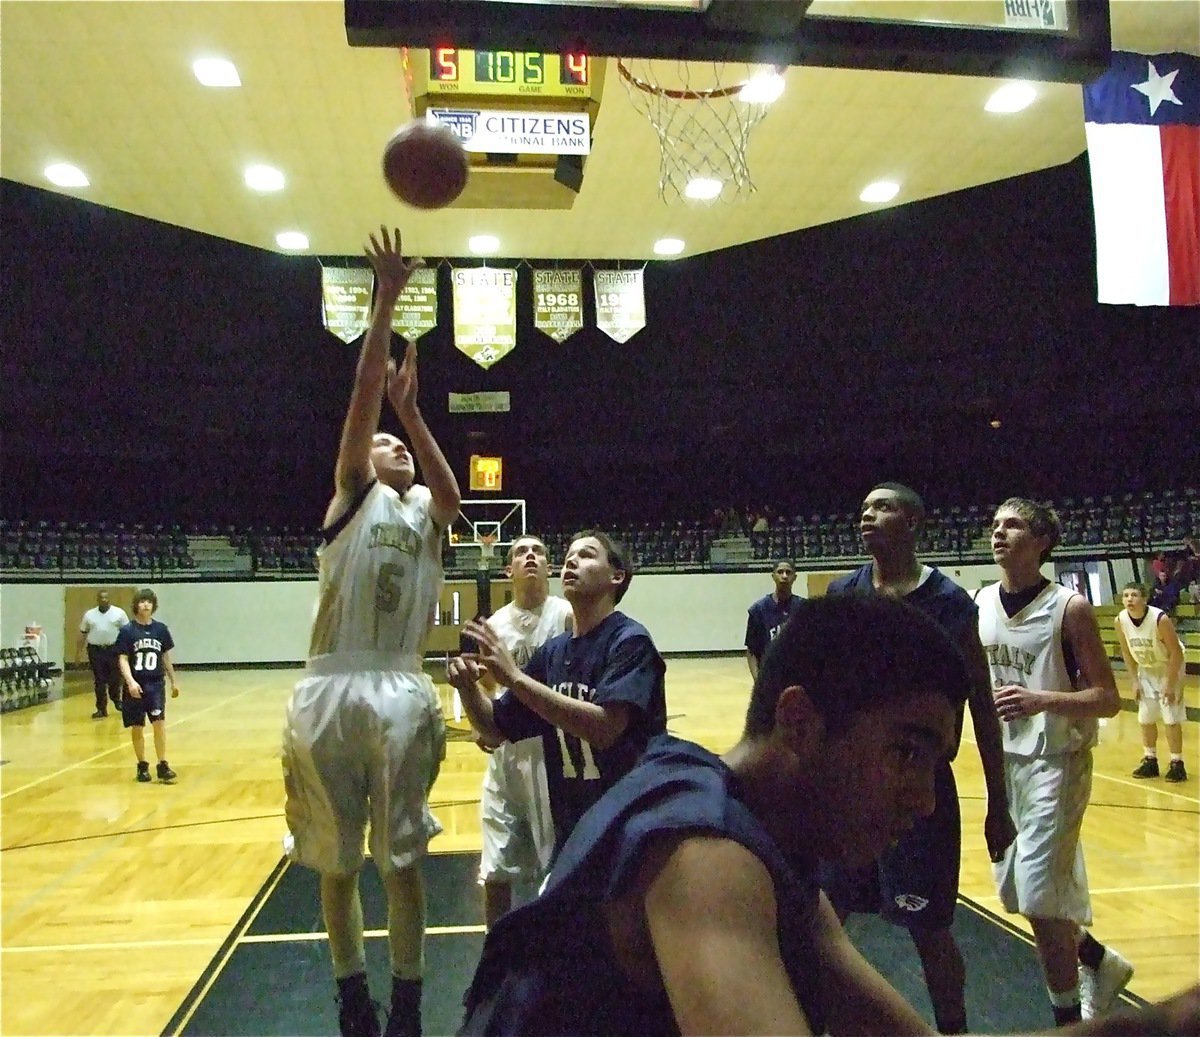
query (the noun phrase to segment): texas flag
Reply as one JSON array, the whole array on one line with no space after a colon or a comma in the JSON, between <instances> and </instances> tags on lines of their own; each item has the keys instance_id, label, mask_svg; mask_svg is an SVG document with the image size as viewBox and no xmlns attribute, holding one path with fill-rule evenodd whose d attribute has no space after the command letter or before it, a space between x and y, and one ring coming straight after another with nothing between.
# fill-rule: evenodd
<instances>
[{"instance_id":1,"label":"texas flag","mask_svg":"<svg viewBox=\"0 0 1200 1037\"><path fill-rule=\"evenodd\" d=\"M1114 52L1108 73L1084 88L1084 110L1096 225L1098 265L1098 300L1102 303L1148 305L1200 305L1200 57L1179 52L1154 55Z\"/></svg>"}]
</instances>

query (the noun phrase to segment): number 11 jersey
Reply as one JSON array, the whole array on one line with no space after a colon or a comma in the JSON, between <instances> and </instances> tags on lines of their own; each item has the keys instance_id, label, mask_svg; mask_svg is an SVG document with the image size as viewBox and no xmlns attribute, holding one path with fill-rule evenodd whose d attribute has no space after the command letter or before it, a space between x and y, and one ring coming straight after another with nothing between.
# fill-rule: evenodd
<instances>
[{"instance_id":1,"label":"number 11 jersey","mask_svg":"<svg viewBox=\"0 0 1200 1037\"><path fill-rule=\"evenodd\" d=\"M524 668L527 675L559 693L601 706L623 703L630 711L627 727L611 746L601 749L555 727L519 701L512 691L503 692L494 702L494 721L506 738L513 741L536 736L542 737L551 810L555 831L555 853L561 847L581 816L639 761L650 739L666 730L665 665L645 627L619 612L613 612L584 636L564 634L545 642Z\"/></svg>"}]
</instances>

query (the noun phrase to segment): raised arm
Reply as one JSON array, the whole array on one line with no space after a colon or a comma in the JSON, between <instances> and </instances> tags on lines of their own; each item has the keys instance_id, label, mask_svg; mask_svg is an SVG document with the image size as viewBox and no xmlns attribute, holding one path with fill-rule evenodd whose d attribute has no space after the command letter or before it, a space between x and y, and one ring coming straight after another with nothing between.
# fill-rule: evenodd
<instances>
[{"instance_id":1,"label":"raised arm","mask_svg":"<svg viewBox=\"0 0 1200 1037\"><path fill-rule=\"evenodd\" d=\"M381 225L379 239L372 233L365 253L375 272L375 292L368 330L364 336L341 438L335 470L335 492L325 517L325 526L332 525L374 477L370 456L373 437L378 428L383 394L387 379L391 339L391 316L400 293L421 261L405 262L402 256L400 231L396 229L391 233Z\"/></svg>"},{"instance_id":2,"label":"raised arm","mask_svg":"<svg viewBox=\"0 0 1200 1037\"><path fill-rule=\"evenodd\" d=\"M464 634L475 641L479 650L473 658L490 673L497 683L509 689L524 706L548 723L601 749L611 746L629 725L629 708L621 702L603 705L575 699L557 692L522 670L495 631L485 622L473 620L464 626Z\"/></svg>"},{"instance_id":3,"label":"raised arm","mask_svg":"<svg viewBox=\"0 0 1200 1037\"><path fill-rule=\"evenodd\" d=\"M447 665L447 680L459 693L460 700L471 726L483 743L489 747L497 747L507 739L495 724L492 700L480 687L481 668L473 659L459 656L450 659Z\"/></svg>"},{"instance_id":4,"label":"raised arm","mask_svg":"<svg viewBox=\"0 0 1200 1037\"><path fill-rule=\"evenodd\" d=\"M461 496L457 481L444 455L429 429L418 407L418 377L416 344L410 341L402 364L398 367L390 359L387 364L387 391L389 399L407 434L409 446L419 466L423 479L431 494L431 515L441 528L450 525L458 514Z\"/></svg>"}]
</instances>

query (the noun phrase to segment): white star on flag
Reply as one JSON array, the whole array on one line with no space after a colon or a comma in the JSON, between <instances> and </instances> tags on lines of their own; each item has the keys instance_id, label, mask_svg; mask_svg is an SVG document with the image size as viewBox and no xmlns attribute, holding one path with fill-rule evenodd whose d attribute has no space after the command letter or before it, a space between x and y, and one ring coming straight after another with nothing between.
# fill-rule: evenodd
<instances>
[{"instance_id":1,"label":"white star on flag","mask_svg":"<svg viewBox=\"0 0 1200 1037\"><path fill-rule=\"evenodd\" d=\"M1142 83L1132 84L1132 88L1145 95L1149 103L1151 116L1155 115L1160 104L1164 101L1169 101L1177 105L1183 104L1175 94L1172 87L1175 78L1178 73L1178 69L1172 71L1163 76L1159 75L1153 63L1148 61L1148 67L1147 80Z\"/></svg>"}]
</instances>

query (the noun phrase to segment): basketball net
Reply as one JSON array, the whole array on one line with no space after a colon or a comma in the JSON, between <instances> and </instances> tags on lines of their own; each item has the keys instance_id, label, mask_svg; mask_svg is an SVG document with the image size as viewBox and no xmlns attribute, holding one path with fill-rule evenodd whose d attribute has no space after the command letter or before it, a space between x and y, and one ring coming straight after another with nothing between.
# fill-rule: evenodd
<instances>
[{"instance_id":1,"label":"basketball net","mask_svg":"<svg viewBox=\"0 0 1200 1037\"><path fill-rule=\"evenodd\" d=\"M730 200L755 191L745 156L750 134L767 113L770 101L757 101L754 88L773 75L782 76L783 68L768 69L742 64L618 58L617 69L631 103L654 126L661 148L659 192L665 202Z\"/></svg>"},{"instance_id":2,"label":"basketball net","mask_svg":"<svg viewBox=\"0 0 1200 1037\"><path fill-rule=\"evenodd\" d=\"M480 548L480 552L479 569L489 569L495 552L495 546L497 539L497 534L482 534L478 536L477 542Z\"/></svg>"}]
</instances>

